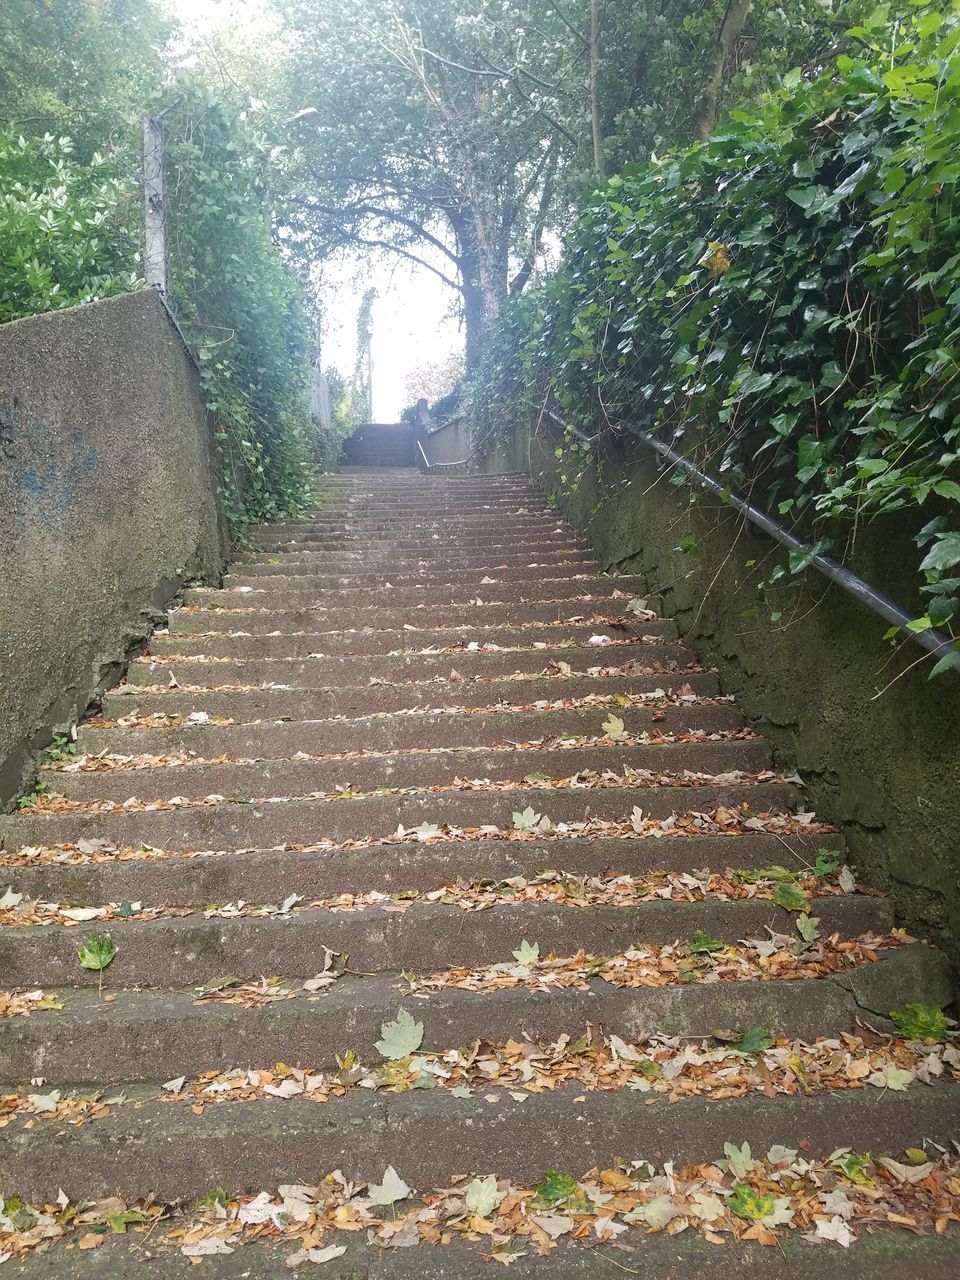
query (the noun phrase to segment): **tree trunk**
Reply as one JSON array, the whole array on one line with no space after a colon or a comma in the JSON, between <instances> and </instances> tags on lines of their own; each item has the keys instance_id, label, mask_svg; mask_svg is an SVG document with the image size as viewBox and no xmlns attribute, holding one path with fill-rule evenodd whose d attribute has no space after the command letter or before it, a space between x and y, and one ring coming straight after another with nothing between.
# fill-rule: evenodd
<instances>
[{"instance_id":1,"label":"tree trunk","mask_svg":"<svg viewBox=\"0 0 960 1280\"><path fill-rule=\"evenodd\" d=\"M726 11L707 61L707 72L694 113L694 136L704 142L711 136L716 124L719 94L723 79L724 66L731 51L743 28L751 7L751 0L728 0Z\"/></svg>"}]
</instances>

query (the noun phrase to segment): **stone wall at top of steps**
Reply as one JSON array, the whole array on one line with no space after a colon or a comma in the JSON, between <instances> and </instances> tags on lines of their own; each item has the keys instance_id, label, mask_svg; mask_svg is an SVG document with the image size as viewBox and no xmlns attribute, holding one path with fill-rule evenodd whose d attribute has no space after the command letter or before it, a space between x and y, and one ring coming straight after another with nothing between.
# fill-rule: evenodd
<instances>
[{"instance_id":1,"label":"stone wall at top of steps","mask_svg":"<svg viewBox=\"0 0 960 1280\"><path fill-rule=\"evenodd\" d=\"M226 534L218 504L212 430L200 396L198 375L155 291L144 291L0 325L0 805L16 791L32 750L49 742L50 730L74 720L103 681L115 677L132 641L145 635L149 619L190 577L219 578L226 551Z\"/></svg>"},{"instance_id":2,"label":"stone wall at top of steps","mask_svg":"<svg viewBox=\"0 0 960 1280\"><path fill-rule=\"evenodd\" d=\"M400 423L368 423L360 425L344 443L341 460L345 466L410 467L415 466L415 428L411 425Z\"/></svg>"},{"instance_id":3,"label":"stone wall at top of steps","mask_svg":"<svg viewBox=\"0 0 960 1280\"><path fill-rule=\"evenodd\" d=\"M851 862L868 882L890 891L901 922L920 936L938 939L960 966L960 680L950 673L929 681L930 658L908 671L922 651L883 639L888 624L811 570L801 576L785 575L759 603L757 587L786 556L771 539L754 535L722 501L701 496L691 505L688 489L675 489L658 469L651 449L637 440L606 443L602 470L592 463L565 495L554 450L564 441L547 423L537 433L518 423L515 434L479 465L486 473L525 471L556 501L556 509L582 530L602 567L640 575L678 626L678 634L718 670L723 692L734 696L753 728L773 742L777 761L800 769L812 809L843 828ZM923 611L916 591L918 554L910 531L889 520L860 528L852 569L905 607Z\"/></svg>"}]
</instances>

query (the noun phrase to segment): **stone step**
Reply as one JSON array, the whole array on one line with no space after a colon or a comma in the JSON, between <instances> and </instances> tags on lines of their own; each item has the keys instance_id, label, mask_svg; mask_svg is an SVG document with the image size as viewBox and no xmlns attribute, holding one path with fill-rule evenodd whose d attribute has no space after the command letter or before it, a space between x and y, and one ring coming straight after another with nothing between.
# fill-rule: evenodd
<instances>
[{"instance_id":1,"label":"stone step","mask_svg":"<svg viewBox=\"0 0 960 1280\"><path fill-rule=\"evenodd\" d=\"M481 575L467 575L461 581L377 590L362 586L338 586L325 589L306 586L273 590L267 587L228 591L214 588L189 588L182 593L185 604L205 607L279 609L315 606L329 610L349 606L375 603L379 606L385 596L396 608L421 605L448 605L476 595L493 601L539 602L576 599L588 595L619 591L629 598L642 589L642 580L632 577L608 577L585 574L562 575L558 568L556 577L538 577L534 582L510 581L484 583Z\"/></svg>"},{"instance_id":2,"label":"stone step","mask_svg":"<svg viewBox=\"0 0 960 1280\"><path fill-rule=\"evenodd\" d=\"M260 541L260 549L245 553L255 557L269 559L284 556L312 557L346 555L353 557L375 555L403 560L425 556L436 558L450 545L439 532L422 535L410 535L403 538L341 534L301 540L282 538L271 546ZM481 538L452 544L454 561L478 562L478 557L495 558L505 554L513 554L530 559L553 552L557 554L576 553L592 556L592 552L584 540L555 530L542 537L527 537L518 533L511 539L503 532Z\"/></svg>"},{"instance_id":3,"label":"stone step","mask_svg":"<svg viewBox=\"0 0 960 1280\"><path fill-rule=\"evenodd\" d=\"M291 983L282 988L299 994L269 1001L236 994L237 1003L196 1001L191 973L182 975L177 989L111 989L105 1001L92 989L55 985L62 1010L0 1020L0 1079L12 1081L42 1077L50 1083L128 1084L195 1074L229 1065L303 1064L319 1070L335 1069L337 1057L352 1049L363 1063L377 1062L381 1027L404 1006L424 1025L423 1046L470 1045L478 1036L494 1042L528 1035L533 1041L554 1042L564 1033L576 1038L587 1025L632 1042L654 1035L701 1038L720 1028L766 1027L772 1033L810 1041L854 1030L857 1017L883 1029L888 1012L914 1000L947 1004L953 996L949 967L941 953L919 944L876 953L878 959L828 975L784 982L743 980L629 988L591 978L582 986L530 992L525 986L477 992L445 986L425 998L411 998L409 984L397 971L373 975L346 974L320 995L310 996Z\"/></svg>"},{"instance_id":4,"label":"stone step","mask_svg":"<svg viewBox=\"0 0 960 1280\"><path fill-rule=\"evenodd\" d=\"M841 836L824 832L815 837L751 832L741 837L694 835L671 839L609 837L494 840L473 840L466 851L447 841L424 842L410 841L298 852L291 850L252 850L190 857L111 857L108 852L97 853L100 861L44 863L17 857L0 864L0 883L31 899L77 903L85 905L141 901L146 908L171 903L202 906L219 901L268 902L282 885L284 895L299 894L306 900L333 897L347 886L355 893L429 891L450 880L457 858L468 862L468 877L475 881L500 881L519 876L530 878L552 869L571 876L640 875L658 872L769 868L776 863L800 874L814 865L818 850L842 851Z\"/></svg>"},{"instance_id":5,"label":"stone step","mask_svg":"<svg viewBox=\"0 0 960 1280\"><path fill-rule=\"evenodd\" d=\"M925 1280L942 1280L960 1268L960 1241L956 1235L917 1235L912 1231L880 1224L857 1237L853 1260L841 1248L828 1252L823 1244L780 1233L775 1250L732 1241L719 1248L697 1232L686 1231L680 1236L647 1232L633 1225L615 1242L619 1254L592 1245L590 1238L535 1258L526 1249L504 1255L518 1260L520 1280L535 1276L550 1280L623 1280L625 1263L617 1258L643 1256L643 1274L651 1280L675 1280L679 1276L708 1280L809 1280L813 1272L827 1280ZM493 1255L486 1234L474 1240L457 1236L435 1248L386 1249L354 1233L337 1232L323 1238L344 1252L324 1265L324 1276L331 1280L439 1280L484 1274ZM248 1236L231 1245L232 1256L204 1257L204 1275L223 1280L288 1280L291 1273L287 1258L301 1252L299 1238L287 1236L281 1243L269 1235ZM175 1232L185 1230L198 1220L189 1214L167 1220L149 1241L149 1280L192 1280L196 1273L192 1258L183 1256ZM96 1254L97 1274L109 1280L143 1271L144 1237L137 1230L108 1235ZM28 1254L14 1274L23 1280L74 1280L76 1259L70 1250ZM163 1232L174 1233L172 1242L163 1247ZM74 1231L78 1239L84 1232L82 1225Z\"/></svg>"},{"instance_id":6,"label":"stone step","mask_svg":"<svg viewBox=\"0 0 960 1280\"><path fill-rule=\"evenodd\" d=\"M602 706L544 711L435 712L418 715L378 715L350 720L259 721L233 724L187 723L167 728L98 727L82 723L77 730L78 751L93 754L105 751L129 754L175 755L185 750L205 759L290 757L301 751L313 755L339 751L386 751L428 746L435 748L484 747L549 739L565 734L591 738L603 733L603 723L612 712L622 719L627 733L675 734L695 730L709 733L738 731L743 725L742 715L731 702L702 700L679 705L612 707Z\"/></svg>"},{"instance_id":7,"label":"stone step","mask_svg":"<svg viewBox=\"0 0 960 1280\"><path fill-rule=\"evenodd\" d=\"M435 567L401 566L337 570L329 569L287 573L284 566L268 566L277 572L253 574L230 573L224 576L223 589L260 592L336 591L345 587L400 588L464 583L471 588L482 583L483 578L491 578L494 583L522 583L541 575L549 581L598 575L597 565L588 561L570 562L555 559L550 562L514 565L500 567L481 565L454 567L437 560Z\"/></svg>"},{"instance_id":8,"label":"stone step","mask_svg":"<svg viewBox=\"0 0 960 1280\"><path fill-rule=\"evenodd\" d=\"M476 556L457 555L437 549L433 552L400 556L395 553L390 556L391 571L404 576L424 570L436 571L440 568L478 570L485 573L508 567L527 569L556 564L588 564L596 571L596 563L591 553L574 548L549 548L531 552L509 551L487 556L484 562L478 563ZM247 579L260 576L293 576L318 573L367 576L382 572L377 558L357 552L338 553L324 552L290 552L271 556L264 553L249 553L247 557L234 559L235 573L227 576Z\"/></svg>"},{"instance_id":9,"label":"stone step","mask_svg":"<svg viewBox=\"0 0 960 1280\"><path fill-rule=\"evenodd\" d=\"M233 800L216 803L157 809L116 809L106 812L86 810L56 814L27 810L0 818L0 838L6 851L99 837L126 846L185 850L254 848L390 836L401 825L408 829L426 823L467 828L494 825L506 830L513 829L512 815L529 807L557 822L583 822L587 816L602 820L628 821L635 805L650 819L661 819L676 813L711 812L719 806L735 809L745 804L752 813L781 812L798 803L798 793L793 786L775 781L724 785L587 788L544 788L456 790L377 795L354 798Z\"/></svg>"},{"instance_id":10,"label":"stone step","mask_svg":"<svg viewBox=\"0 0 960 1280\"><path fill-rule=\"evenodd\" d=\"M412 526L378 529L360 529L345 521L342 526L308 529L300 531L276 531L272 535L262 534L255 541L262 551L272 548L306 551L321 550L325 546L342 547L348 550L361 550L376 546L392 547L403 552L422 549L437 549L438 545L453 545L461 551L475 550L480 556L510 543L516 548L533 548L554 545L587 548L586 540L558 526L527 526L505 530L503 521L483 529L463 529L451 532L445 525L427 525L417 521Z\"/></svg>"},{"instance_id":11,"label":"stone step","mask_svg":"<svg viewBox=\"0 0 960 1280\"><path fill-rule=\"evenodd\" d=\"M342 654L387 654L395 650L418 651L430 648L448 648L473 642L506 647L549 645L568 642L583 644L594 634L605 634L614 639L625 639L634 635L653 636L669 641L676 640L676 624L671 620L655 619L635 622L629 615L600 624L585 622L564 625L490 626L480 627L404 628L369 630L322 631L287 635L278 634L186 636L157 632L150 638L148 654L164 659L167 655L251 658L286 658Z\"/></svg>"},{"instance_id":12,"label":"stone step","mask_svg":"<svg viewBox=\"0 0 960 1280\"><path fill-rule=\"evenodd\" d=\"M137 1093L95 1123L49 1133L50 1124L25 1132L0 1134L0 1177L28 1201L53 1202L61 1188L73 1198L157 1196L161 1200L204 1197L212 1186L224 1185L249 1193L290 1180L310 1183L319 1170L338 1169L350 1180L377 1182L388 1165L398 1168L410 1187L450 1186L452 1177L489 1167L518 1185L535 1185L546 1168L606 1167L616 1158L655 1151L678 1167L715 1160L732 1135L748 1134L758 1153L802 1139L806 1158L821 1161L843 1146L896 1156L922 1139L946 1146L960 1126L960 1084L948 1083L874 1096L862 1090L833 1090L806 1097L692 1098L675 1105L626 1089L581 1093L577 1086L566 1086L524 1099L500 1090L495 1108L482 1096L456 1097L446 1089L380 1095L358 1090L322 1105L300 1098L210 1103L199 1116L185 1102L156 1101L160 1088Z\"/></svg>"},{"instance_id":13,"label":"stone step","mask_svg":"<svg viewBox=\"0 0 960 1280\"><path fill-rule=\"evenodd\" d=\"M253 982L263 974L305 979L323 971L330 951L348 955L351 970L362 972L402 971L424 975L449 968L480 967L507 962L523 940L539 945L540 953L610 955L638 947L662 947L690 941L699 930L729 944L745 938L765 938L768 927L776 933L794 935L796 915L767 899L723 900L709 897L699 901L654 900L630 906L606 905L575 906L541 901L505 902L481 911L419 899L411 903L337 910L305 904L286 914L205 917L202 912L144 920L116 918L79 927L63 924L0 926L0 956L6 985L55 989L66 974L73 985L113 990L124 987L171 987L215 981L229 974ZM885 898L852 893L815 897L810 904L823 936L886 933L893 925L893 911ZM104 973L80 967L76 951L87 935L108 932L117 953ZM271 902L279 907L286 889L279 884Z\"/></svg>"},{"instance_id":14,"label":"stone step","mask_svg":"<svg viewBox=\"0 0 960 1280\"><path fill-rule=\"evenodd\" d=\"M358 655L354 654L299 658L265 657L201 663L154 655L138 659L128 667L126 682L136 686L170 686L172 676L181 685L275 684L296 688L313 688L350 683L362 685L374 680L392 683L427 682L438 676L449 678L454 671L464 679L501 679L519 671L534 675L564 661L572 670L585 671L595 667L618 669L632 663L647 671L671 671L696 665L692 651L680 642L667 642L653 636L647 644L643 636L628 643L605 646L582 644L535 648L531 645L516 649L486 650L431 654L414 653Z\"/></svg>"},{"instance_id":15,"label":"stone step","mask_svg":"<svg viewBox=\"0 0 960 1280\"><path fill-rule=\"evenodd\" d=\"M312 760L277 758L248 764L232 763L191 764L75 772L44 772L43 777L52 793L87 802L102 800L124 801L134 795L146 801L179 796L199 800L214 793L228 796L305 795L346 785L364 793L380 787L421 787L451 784L456 777L521 781L530 774L563 779L585 771L624 773L627 769L678 772L685 770L714 775L736 770L756 774L771 767L770 747L762 738L738 741L689 743L661 746L614 745L561 749L438 751L375 755L350 759Z\"/></svg>"},{"instance_id":16,"label":"stone step","mask_svg":"<svg viewBox=\"0 0 960 1280\"><path fill-rule=\"evenodd\" d=\"M401 628L408 625L419 628L453 626L519 625L531 622L549 623L597 616L622 615L631 595L613 588L593 594L584 593L560 600L488 602L455 602L448 604L421 604L410 606L397 603L395 593L391 593L389 602L384 603L382 593L378 603L358 602L346 607L335 607L253 608L249 606L221 609L193 607L171 609L167 627L170 634L222 633L239 631L250 634L311 632L354 627L377 629ZM655 609L655 604L647 596L648 608Z\"/></svg>"},{"instance_id":17,"label":"stone step","mask_svg":"<svg viewBox=\"0 0 960 1280\"><path fill-rule=\"evenodd\" d=\"M455 681L436 680L428 684L379 685L313 689L232 689L200 691L173 689L151 692L134 685L125 686L131 693L109 692L103 698L103 714L108 718L123 718L136 710L144 716L206 714L243 721L262 719L317 719L335 716L351 718L379 713L384 714L419 708L488 707L499 703L530 705L538 701L649 695L677 689L712 698L720 694L716 675L692 670L641 675L598 677L583 675L545 677L533 674L521 679Z\"/></svg>"}]
</instances>

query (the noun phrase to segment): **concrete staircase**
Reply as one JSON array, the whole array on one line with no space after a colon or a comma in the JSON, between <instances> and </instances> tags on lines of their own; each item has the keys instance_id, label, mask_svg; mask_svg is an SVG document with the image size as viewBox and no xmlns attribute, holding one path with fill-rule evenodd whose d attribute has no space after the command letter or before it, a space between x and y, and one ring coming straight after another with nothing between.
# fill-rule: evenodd
<instances>
[{"instance_id":1,"label":"concrete staircase","mask_svg":"<svg viewBox=\"0 0 960 1280\"><path fill-rule=\"evenodd\" d=\"M938 1277L958 1269L960 1054L949 1039L898 1037L887 1015L915 1001L938 1008L952 997L940 954L896 932L888 903L843 868L841 836L807 810L800 780L786 775L635 579L601 576L583 542L522 478L432 478L383 467L340 473L315 516L258 530L259 551L239 556L222 589L190 589L118 687L2 825L0 944L4 975L0 1187L24 1203L0 1219L0 1250L13 1253L10 1275L179 1275L252 1276L471 1276L498 1260L522 1276L808 1276L816 1272Z\"/></svg>"}]
</instances>

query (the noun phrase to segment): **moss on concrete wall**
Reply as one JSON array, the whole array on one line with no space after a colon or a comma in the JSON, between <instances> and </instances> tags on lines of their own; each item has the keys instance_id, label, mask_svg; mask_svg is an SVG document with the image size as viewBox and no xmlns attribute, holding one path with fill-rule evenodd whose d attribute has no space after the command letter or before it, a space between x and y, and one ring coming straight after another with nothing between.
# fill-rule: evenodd
<instances>
[{"instance_id":1,"label":"moss on concrete wall","mask_svg":"<svg viewBox=\"0 0 960 1280\"><path fill-rule=\"evenodd\" d=\"M0 802L15 792L32 750L78 713L181 583L192 576L215 581L222 569L226 538L217 500L213 444L195 370L155 292L143 292L0 325Z\"/></svg>"},{"instance_id":2,"label":"moss on concrete wall","mask_svg":"<svg viewBox=\"0 0 960 1280\"><path fill-rule=\"evenodd\" d=\"M553 433L529 438L522 429L501 456L508 468L522 461L563 513L588 536L603 567L639 572L704 660L717 667L724 691L734 695L751 724L773 742L778 763L803 775L813 808L843 828L852 862L868 882L890 890L904 926L941 942L960 962L960 682L952 673L928 682L929 659L877 694L921 654L912 644L897 652L882 637L887 624L815 573L783 579L767 607L758 607L757 584L785 555L770 538L753 535L729 507L672 486L657 467L651 450L637 443L614 445L604 462L561 485ZM861 529L853 568L894 598L908 603L915 588L916 553L906 532L885 524ZM771 608L784 610L780 621L771 621Z\"/></svg>"}]
</instances>

